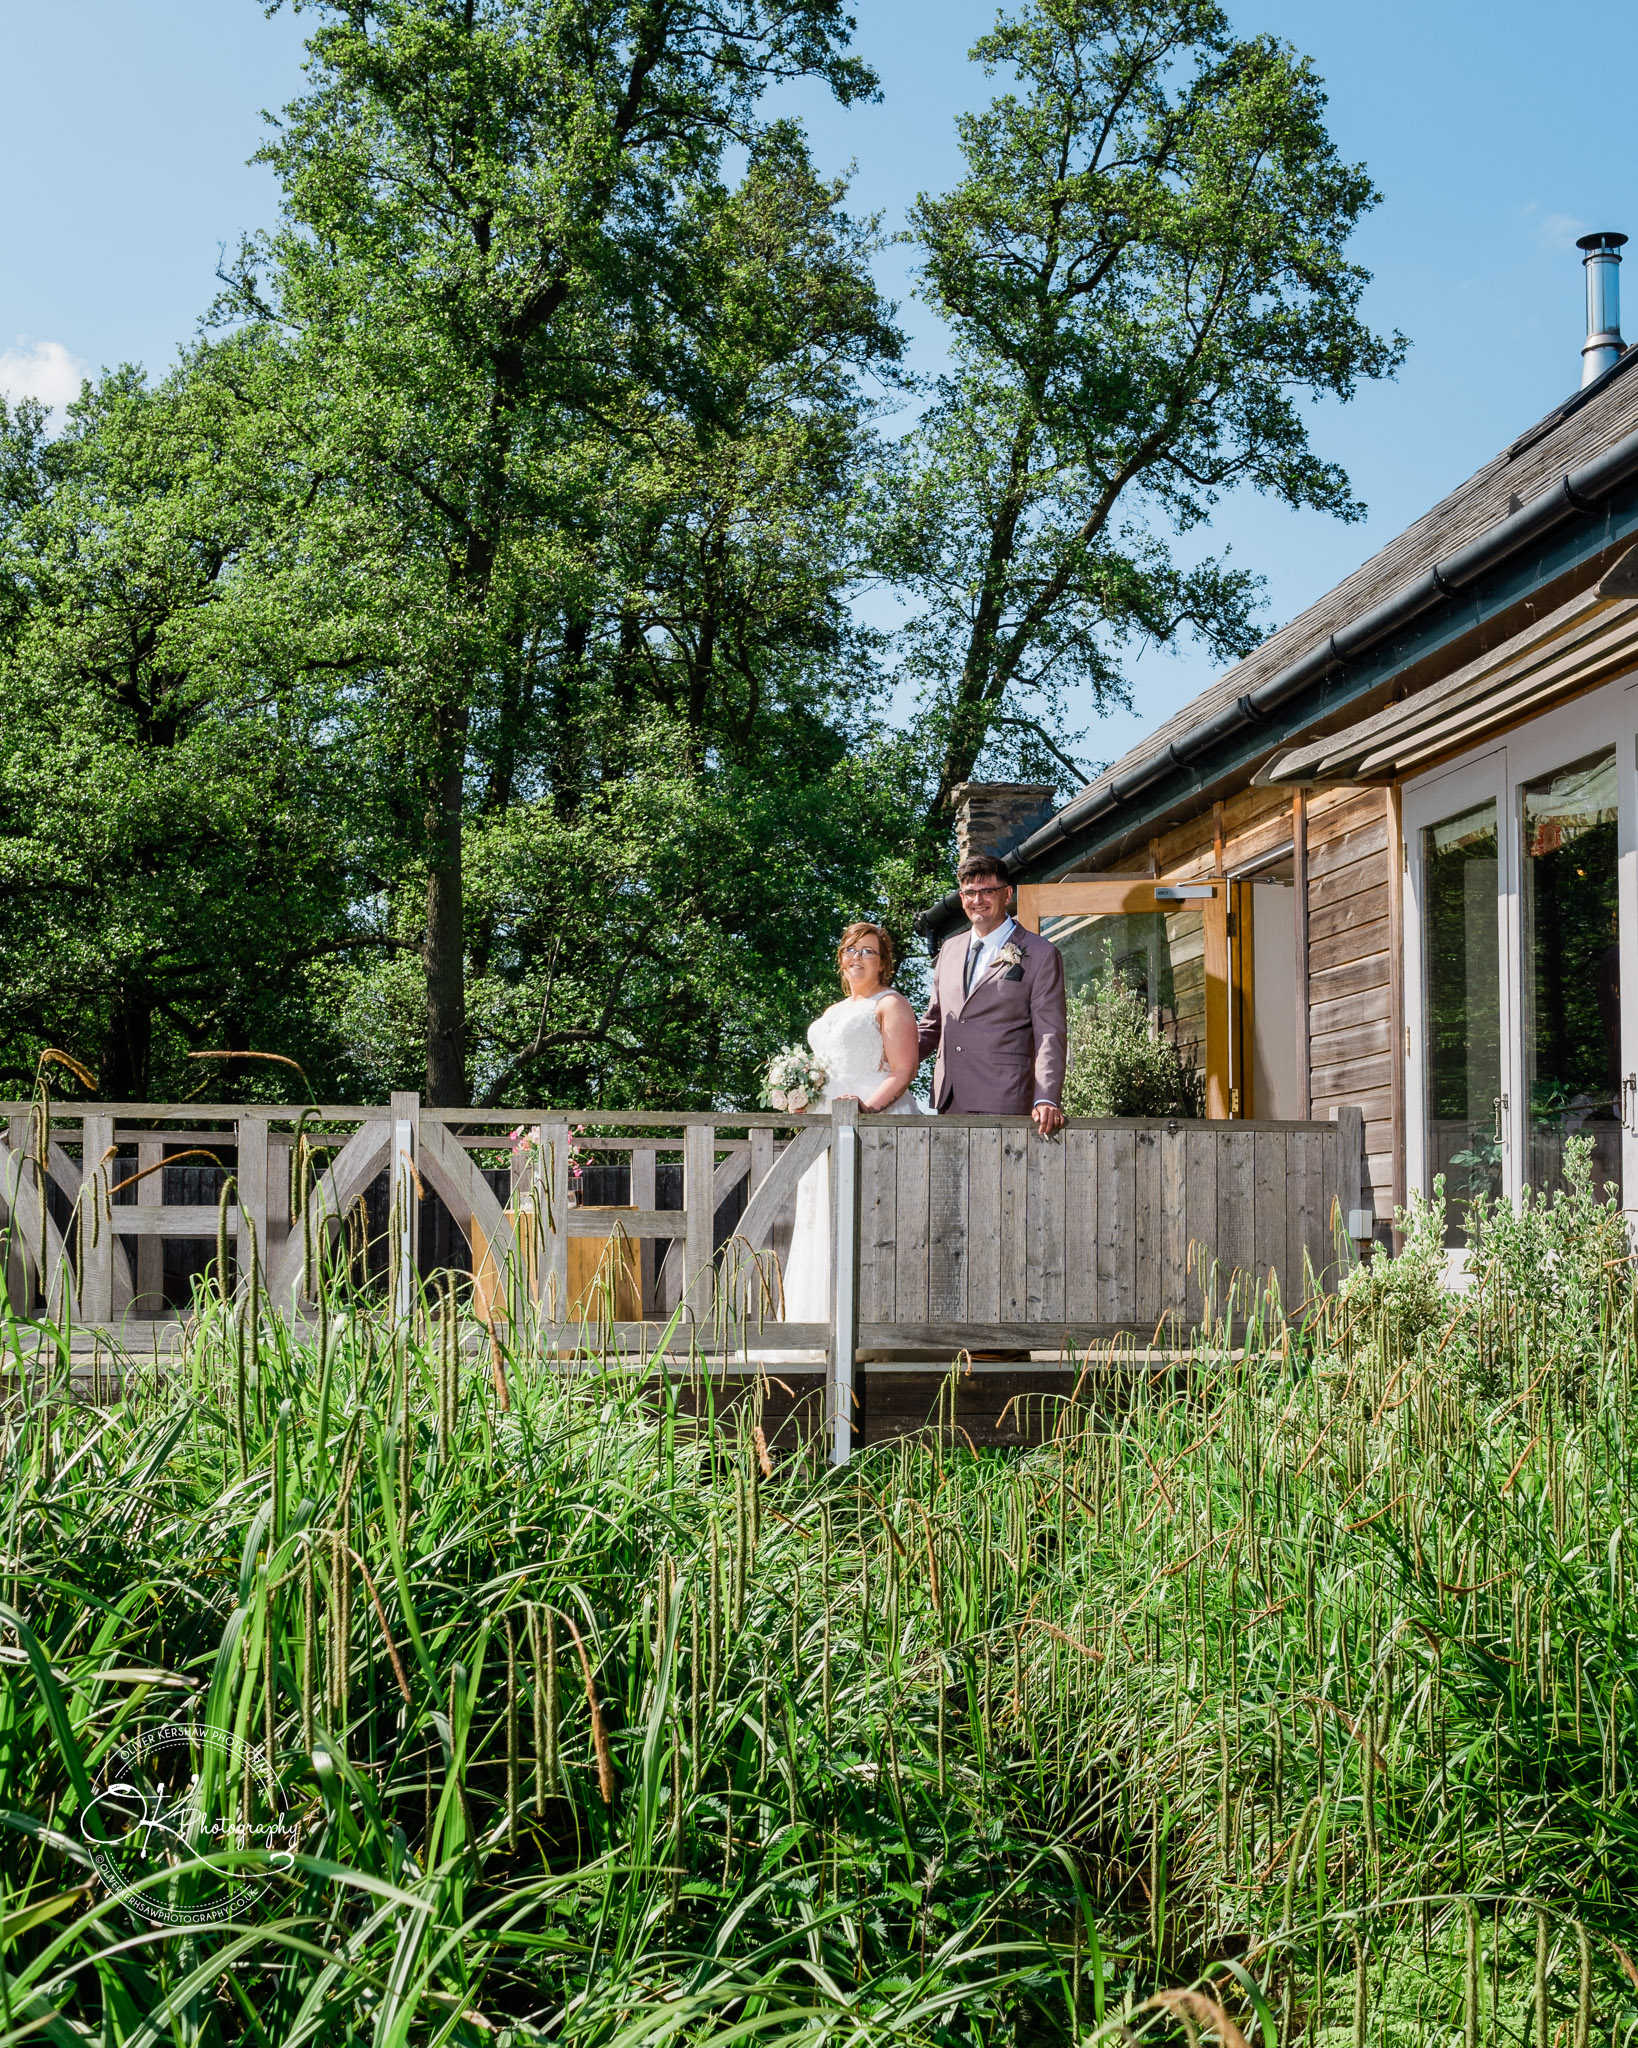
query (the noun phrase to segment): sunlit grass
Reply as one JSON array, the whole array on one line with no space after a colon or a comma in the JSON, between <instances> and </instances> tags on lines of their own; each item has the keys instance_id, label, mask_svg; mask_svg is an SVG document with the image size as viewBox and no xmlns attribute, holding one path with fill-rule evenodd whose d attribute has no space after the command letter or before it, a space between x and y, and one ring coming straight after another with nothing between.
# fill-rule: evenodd
<instances>
[{"instance_id":1,"label":"sunlit grass","mask_svg":"<svg viewBox=\"0 0 1638 2048\"><path fill-rule=\"evenodd\" d=\"M8 1810L6 2024L44 2038L213 2042L1062 2041L1130 2027L1399 2043L1491 2039L1589 2048L1638 2013L1621 1961L1638 1898L1631 1436L1638 1311L1618 1225L1586 1197L1489 1225L1473 1294L1439 1295L1427 1230L1395 1269L1364 1274L1297 1325L1257 1300L1243 1341L1202 1332L1187 1370L1089 1372L1035 1449L993 1452L937 1428L830 1472L811 1447L759 1444L756 1394L729 1408L698 1366L658 1383L588 1356L571 1370L511 1351L502 1407L488 1343L446 1316L407 1341L360 1302L296 1349L277 1320L205 1303L175 1371L135 1373L105 1411L68 1400L59 1370L14 1387L6 1418L0 1799ZM239 1919L183 1933L150 1925L95 1880L75 1815L116 1743L169 1716L263 1743L302 1826L300 1856ZM159 1879L174 1900L214 1879L180 1868Z\"/></svg>"}]
</instances>

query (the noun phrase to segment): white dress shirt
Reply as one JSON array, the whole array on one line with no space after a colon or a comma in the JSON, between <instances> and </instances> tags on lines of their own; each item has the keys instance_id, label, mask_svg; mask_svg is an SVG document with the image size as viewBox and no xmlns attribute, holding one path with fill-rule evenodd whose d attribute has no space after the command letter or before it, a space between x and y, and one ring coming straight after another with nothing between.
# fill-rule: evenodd
<instances>
[{"instance_id":1,"label":"white dress shirt","mask_svg":"<svg viewBox=\"0 0 1638 2048\"><path fill-rule=\"evenodd\" d=\"M979 983L1015 930L1015 920L1009 915L989 934L981 936L975 932L970 935L968 949L963 962L964 991L969 994Z\"/></svg>"},{"instance_id":2,"label":"white dress shirt","mask_svg":"<svg viewBox=\"0 0 1638 2048\"><path fill-rule=\"evenodd\" d=\"M964 989L968 996L978 985L1016 929L1015 920L1009 915L990 933L981 937L975 932L970 935L968 949L963 961ZM1050 1101L1048 1097L1036 1097L1037 1104Z\"/></svg>"}]
</instances>

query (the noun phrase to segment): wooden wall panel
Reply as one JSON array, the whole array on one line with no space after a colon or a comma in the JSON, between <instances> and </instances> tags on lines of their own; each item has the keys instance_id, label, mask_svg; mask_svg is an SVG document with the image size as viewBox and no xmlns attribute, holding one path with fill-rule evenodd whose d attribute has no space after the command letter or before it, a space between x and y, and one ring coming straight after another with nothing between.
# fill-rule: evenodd
<instances>
[{"instance_id":1,"label":"wooden wall panel","mask_svg":"<svg viewBox=\"0 0 1638 2048\"><path fill-rule=\"evenodd\" d=\"M1385 1223L1393 1214L1396 1158L1403 1141L1396 1120L1397 1050L1394 1031L1398 995L1394 890L1395 839L1388 792L1379 787L1343 787L1306 792L1303 799L1304 913L1306 925L1308 1111L1313 1119L1326 1120L1333 1105L1352 1104L1362 1108L1376 1218ZM1150 850L1156 873L1181 880L1211 872L1219 853L1226 869L1240 868L1294 838L1290 791L1248 787L1157 837ZM1117 1319L1130 1313L1131 1247L1118 1244L1119 1227L1106 1220L1102 1231L1099 1293L1104 1317ZM1227 1184L1238 1186L1238 1162Z\"/></svg>"},{"instance_id":2,"label":"wooden wall panel","mask_svg":"<svg viewBox=\"0 0 1638 2048\"><path fill-rule=\"evenodd\" d=\"M1393 1026L1397 964L1393 955L1391 835L1386 791L1317 792L1308 804L1310 979L1309 1041L1311 1113L1318 1120L1342 1103L1359 1106L1364 1114L1367 1167L1376 1218L1388 1221L1393 1211L1395 1154Z\"/></svg>"}]
</instances>

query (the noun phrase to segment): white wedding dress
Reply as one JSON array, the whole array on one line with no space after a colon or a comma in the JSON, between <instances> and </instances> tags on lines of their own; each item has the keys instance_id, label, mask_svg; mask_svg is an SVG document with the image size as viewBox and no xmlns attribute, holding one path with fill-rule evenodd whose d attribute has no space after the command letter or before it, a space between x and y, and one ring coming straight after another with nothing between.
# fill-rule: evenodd
<instances>
[{"instance_id":1,"label":"white wedding dress","mask_svg":"<svg viewBox=\"0 0 1638 2048\"><path fill-rule=\"evenodd\" d=\"M831 1006L809 1025L808 1041L827 1078L820 1098L810 1107L824 1112L836 1096L868 1097L880 1087L883 1076L890 1071L878 1016L879 1005L891 991L883 990L869 996L845 998ZM827 1323L831 1315L832 1227L828 1149L797 1183L794 1226L784 1278L784 1319L790 1322ZM889 1106L888 1114L919 1114L919 1106L908 1090Z\"/></svg>"}]
</instances>

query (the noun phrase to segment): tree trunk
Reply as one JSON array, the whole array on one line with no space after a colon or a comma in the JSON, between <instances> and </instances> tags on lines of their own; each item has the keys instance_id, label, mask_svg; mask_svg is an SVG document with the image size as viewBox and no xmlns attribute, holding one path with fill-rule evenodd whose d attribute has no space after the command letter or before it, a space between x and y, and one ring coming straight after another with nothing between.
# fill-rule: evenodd
<instances>
[{"instance_id":1,"label":"tree trunk","mask_svg":"<svg viewBox=\"0 0 1638 2048\"><path fill-rule=\"evenodd\" d=\"M150 990L144 981L138 980L122 984L106 1031L99 1083L103 1099L115 1101L143 1101L149 1098L152 1076L152 1018Z\"/></svg>"},{"instance_id":2,"label":"tree trunk","mask_svg":"<svg viewBox=\"0 0 1638 2048\"><path fill-rule=\"evenodd\" d=\"M429 860L424 951L427 1015L426 1084L430 1106L466 1106L469 1100L465 1058L465 958L463 900L462 829L464 814L464 757L467 717L464 707L451 721L446 765L430 790L427 819Z\"/></svg>"}]
</instances>

